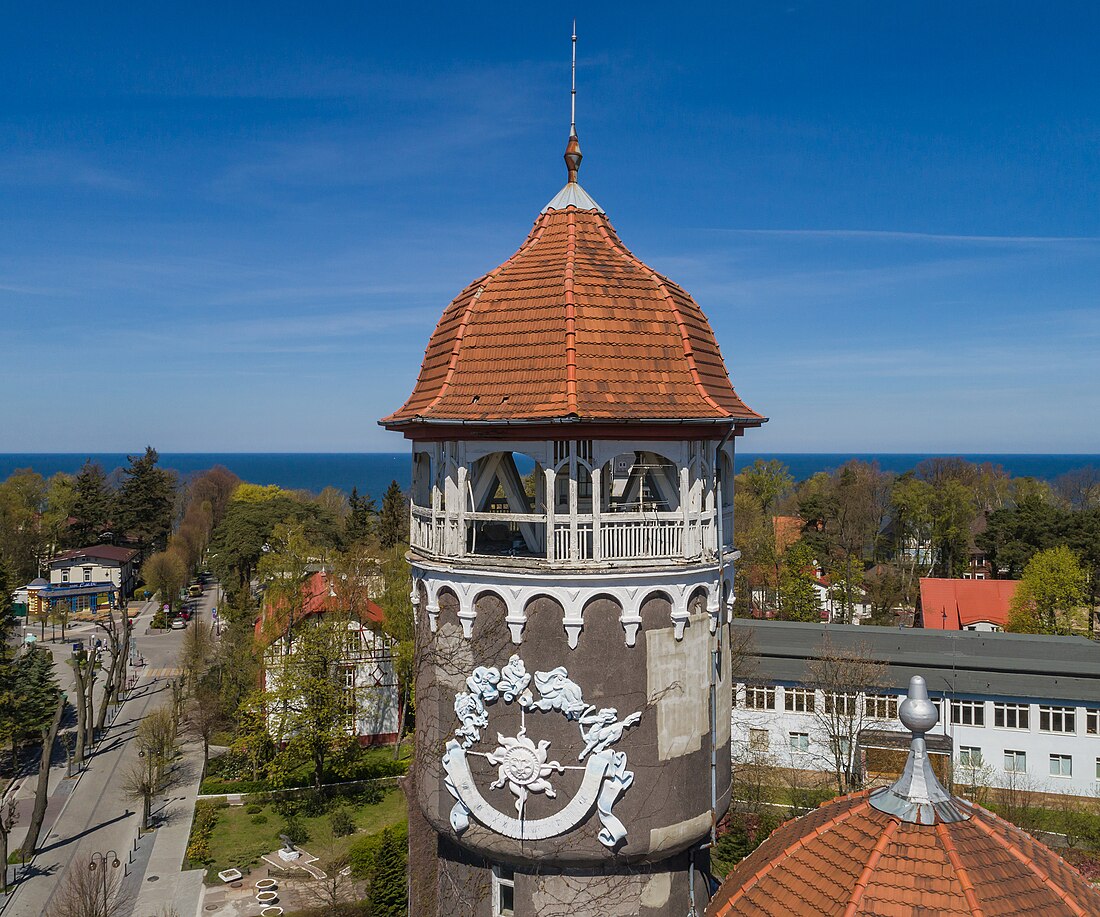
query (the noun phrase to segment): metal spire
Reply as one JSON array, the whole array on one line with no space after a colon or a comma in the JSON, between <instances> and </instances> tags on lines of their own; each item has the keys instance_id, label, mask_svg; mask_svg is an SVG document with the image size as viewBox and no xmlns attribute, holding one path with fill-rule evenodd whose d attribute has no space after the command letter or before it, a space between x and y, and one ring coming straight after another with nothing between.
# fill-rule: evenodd
<instances>
[{"instance_id":1,"label":"metal spire","mask_svg":"<svg viewBox=\"0 0 1100 917\"><path fill-rule=\"evenodd\" d=\"M575 114L576 80L576 22L574 19L572 39L572 74L571 97L571 123L569 139L564 157L567 165L568 175L568 181L571 185L576 183L582 156L576 131Z\"/></svg>"},{"instance_id":2,"label":"metal spire","mask_svg":"<svg viewBox=\"0 0 1100 917\"><path fill-rule=\"evenodd\" d=\"M969 813L957 805L954 797L943 788L932 769L927 752L925 734L937 724L939 715L928 696L925 678L914 675L910 681L906 700L900 705L899 714L902 724L912 732L910 752L903 773L892 786L873 791L870 795L870 804L880 811L893 815L906 822L930 825L938 822L956 822L969 819Z\"/></svg>"},{"instance_id":3,"label":"metal spire","mask_svg":"<svg viewBox=\"0 0 1100 917\"><path fill-rule=\"evenodd\" d=\"M571 98L571 120L570 137L576 137L575 112L576 84L576 44L577 40L576 29L576 22L575 18L573 23L572 44L572 75Z\"/></svg>"}]
</instances>

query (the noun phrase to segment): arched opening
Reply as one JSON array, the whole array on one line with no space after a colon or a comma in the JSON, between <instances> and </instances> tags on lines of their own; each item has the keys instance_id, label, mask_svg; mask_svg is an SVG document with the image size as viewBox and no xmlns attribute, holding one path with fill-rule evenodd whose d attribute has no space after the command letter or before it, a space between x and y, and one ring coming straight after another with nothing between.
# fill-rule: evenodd
<instances>
[{"instance_id":1,"label":"arched opening","mask_svg":"<svg viewBox=\"0 0 1100 917\"><path fill-rule=\"evenodd\" d=\"M415 506L427 508L431 508L431 494L433 481L431 455L426 452L415 452L413 458L412 481L411 495L412 501Z\"/></svg>"},{"instance_id":2,"label":"arched opening","mask_svg":"<svg viewBox=\"0 0 1100 917\"><path fill-rule=\"evenodd\" d=\"M472 554L500 556L545 556L545 477L540 463L531 456L521 452L502 451L489 454L475 462L471 468L468 489L469 506L466 550Z\"/></svg>"},{"instance_id":3,"label":"arched opening","mask_svg":"<svg viewBox=\"0 0 1100 917\"><path fill-rule=\"evenodd\" d=\"M646 450L622 453L605 464L601 476L601 511L607 513L646 513L674 512L680 509L680 496L677 466L672 460L656 452Z\"/></svg>"}]
</instances>

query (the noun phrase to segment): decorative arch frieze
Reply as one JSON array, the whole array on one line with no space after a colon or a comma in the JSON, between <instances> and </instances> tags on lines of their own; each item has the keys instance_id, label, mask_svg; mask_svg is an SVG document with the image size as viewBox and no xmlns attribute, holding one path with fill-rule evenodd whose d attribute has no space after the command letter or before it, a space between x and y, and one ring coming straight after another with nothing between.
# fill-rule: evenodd
<instances>
[{"instance_id":1,"label":"decorative arch frieze","mask_svg":"<svg viewBox=\"0 0 1100 917\"><path fill-rule=\"evenodd\" d=\"M690 618L691 599L701 592L705 593L711 631L717 626L720 598L713 565L670 571L605 574L599 577L503 572L497 570L455 569L413 561L413 604L420 604L422 592L430 630L436 632L440 614L439 596L449 590L458 600L457 617L466 640L472 637L479 596L491 594L499 598L506 608L505 620L514 644L521 645L528 618L527 609L533 600L544 596L557 602L564 610L563 625L570 648L576 649L583 631L585 608L597 597L609 597L618 603L625 644L634 647L642 624L641 608L645 601L657 595L668 600L671 606L670 619L677 640L682 639Z\"/></svg>"}]
</instances>

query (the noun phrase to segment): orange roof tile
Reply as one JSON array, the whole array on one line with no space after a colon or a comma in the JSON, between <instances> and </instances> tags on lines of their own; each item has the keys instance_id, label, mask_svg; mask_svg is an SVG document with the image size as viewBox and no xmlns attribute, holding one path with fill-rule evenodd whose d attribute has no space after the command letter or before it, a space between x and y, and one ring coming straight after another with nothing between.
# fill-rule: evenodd
<instances>
[{"instance_id":1,"label":"orange roof tile","mask_svg":"<svg viewBox=\"0 0 1100 917\"><path fill-rule=\"evenodd\" d=\"M810 814L783 824L731 872L706 911L707 917L742 917L746 915L814 915L906 917L922 914L997 917L1021 917L1038 914L1054 917L1100 914L1100 892L1059 856L1026 833L977 805L956 801L970 816L967 820L926 825L905 821L872 807L867 791L827 802Z\"/></svg>"},{"instance_id":2,"label":"orange roof tile","mask_svg":"<svg viewBox=\"0 0 1100 917\"><path fill-rule=\"evenodd\" d=\"M271 602L267 600L254 626L254 637L260 645L267 646L284 633L291 624L295 624L309 616L339 609L339 604L331 586L326 571L319 571L310 575L301 586L302 601L300 608L295 610L293 622L287 620L286 601ZM363 605L356 608L356 612L362 624L382 624L385 619L385 611L371 600L365 599Z\"/></svg>"},{"instance_id":3,"label":"orange roof tile","mask_svg":"<svg viewBox=\"0 0 1100 917\"><path fill-rule=\"evenodd\" d=\"M733 421L741 425L757 425L766 419L746 406L732 389L717 342L702 310L685 291L641 262L623 245L603 211L572 183L539 215L527 240L505 264L472 282L446 307L428 344L415 388L403 407L380 422L387 427L407 429L415 424L477 422L544 423L556 421ZM578 210L577 201L593 206Z\"/></svg>"},{"instance_id":4,"label":"orange roof tile","mask_svg":"<svg viewBox=\"0 0 1100 917\"><path fill-rule=\"evenodd\" d=\"M1011 603L1019 584L1012 580L997 580L920 578L920 598L923 626L928 629L959 630L982 621L1002 627L1006 625Z\"/></svg>"}]
</instances>

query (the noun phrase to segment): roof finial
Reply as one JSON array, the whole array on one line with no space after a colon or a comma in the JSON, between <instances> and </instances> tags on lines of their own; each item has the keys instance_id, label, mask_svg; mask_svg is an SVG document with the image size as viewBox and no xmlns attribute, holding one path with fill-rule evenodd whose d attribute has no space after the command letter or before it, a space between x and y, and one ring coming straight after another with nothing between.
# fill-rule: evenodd
<instances>
[{"instance_id":1,"label":"roof finial","mask_svg":"<svg viewBox=\"0 0 1100 917\"><path fill-rule=\"evenodd\" d=\"M925 678L916 674L911 678L906 699L899 707L899 717L902 723L912 734L910 752L902 774L892 786L872 791L869 802L877 809L896 816L903 821L931 825L937 821L954 822L966 820L971 816L958 806L954 797L939 783L928 758L925 736L939 721L939 713L929 698Z\"/></svg>"},{"instance_id":2,"label":"roof finial","mask_svg":"<svg viewBox=\"0 0 1100 917\"><path fill-rule=\"evenodd\" d=\"M566 152L564 157L567 165L569 183L576 183L582 156L576 131L575 114L576 80L576 23L574 19L572 38L572 72L571 95L571 121L570 134Z\"/></svg>"},{"instance_id":3,"label":"roof finial","mask_svg":"<svg viewBox=\"0 0 1100 917\"><path fill-rule=\"evenodd\" d=\"M573 23L572 44L572 73L571 96L571 120L570 137L576 137L575 112L576 82L576 43L577 39L576 30L576 21L575 18Z\"/></svg>"}]
</instances>

